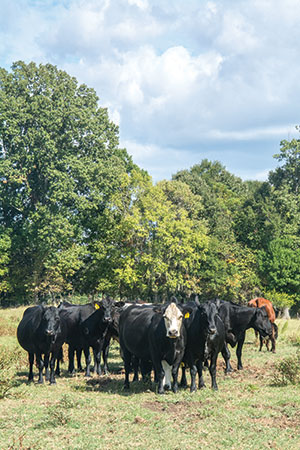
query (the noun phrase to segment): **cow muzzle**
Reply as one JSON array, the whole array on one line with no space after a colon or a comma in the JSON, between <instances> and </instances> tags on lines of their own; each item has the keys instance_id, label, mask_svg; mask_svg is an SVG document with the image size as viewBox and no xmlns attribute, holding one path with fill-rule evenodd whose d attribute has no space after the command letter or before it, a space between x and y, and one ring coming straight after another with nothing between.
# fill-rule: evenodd
<instances>
[{"instance_id":1,"label":"cow muzzle","mask_svg":"<svg viewBox=\"0 0 300 450\"><path fill-rule=\"evenodd\" d=\"M167 337L174 339L179 337L179 332L176 330L169 330L167 334Z\"/></svg>"},{"instance_id":2,"label":"cow muzzle","mask_svg":"<svg viewBox=\"0 0 300 450\"><path fill-rule=\"evenodd\" d=\"M54 330L49 330L48 328L45 332L46 335L49 336L53 336L54 334Z\"/></svg>"},{"instance_id":3,"label":"cow muzzle","mask_svg":"<svg viewBox=\"0 0 300 450\"><path fill-rule=\"evenodd\" d=\"M217 330L216 329L215 327L212 327L208 329L208 334L213 335L215 334Z\"/></svg>"}]
</instances>

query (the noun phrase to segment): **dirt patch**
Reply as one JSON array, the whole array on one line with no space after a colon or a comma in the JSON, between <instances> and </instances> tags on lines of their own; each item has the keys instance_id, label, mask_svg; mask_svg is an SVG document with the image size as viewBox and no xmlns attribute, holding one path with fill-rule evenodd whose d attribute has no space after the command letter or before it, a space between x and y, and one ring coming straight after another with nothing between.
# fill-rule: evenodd
<instances>
[{"instance_id":1,"label":"dirt patch","mask_svg":"<svg viewBox=\"0 0 300 450\"><path fill-rule=\"evenodd\" d=\"M268 417L254 418L249 420L252 421L250 422L259 424L265 427L273 427L283 429L290 428L299 430L300 428L300 418L298 419L295 417L291 418L284 415L280 415L282 416L274 417Z\"/></svg>"},{"instance_id":2,"label":"dirt patch","mask_svg":"<svg viewBox=\"0 0 300 450\"><path fill-rule=\"evenodd\" d=\"M204 414L199 403L195 404L194 402L186 401L171 402L169 403L165 402L153 401L145 401L142 406L152 411L160 414L161 413L171 416L173 421L177 422L178 421L180 422L183 418L185 421L187 417L191 417L200 419L207 417L207 413L205 410Z\"/></svg>"}]
</instances>

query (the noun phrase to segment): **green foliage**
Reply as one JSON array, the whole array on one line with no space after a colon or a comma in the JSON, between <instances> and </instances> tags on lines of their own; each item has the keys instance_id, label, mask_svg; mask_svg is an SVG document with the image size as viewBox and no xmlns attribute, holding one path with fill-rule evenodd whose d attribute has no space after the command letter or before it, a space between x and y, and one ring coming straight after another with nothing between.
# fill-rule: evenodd
<instances>
[{"instance_id":1,"label":"green foliage","mask_svg":"<svg viewBox=\"0 0 300 450\"><path fill-rule=\"evenodd\" d=\"M119 233L121 245L118 260L122 262L115 270L116 279L121 293L131 291L132 295L147 298L154 298L172 293L187 295L192 292L199 290L199 274L207 251L208 239L205 226L202 221L192 219L189 208L190 201L198 202L189 191L189 199L180 200L178 191L172 190L171 182L162 182L153 187L149 186L137 195L128 212L122 219L119 225Z\"/></svg>"},{"instance_id":2,"label":"green foliage","mask_svg":"<svg viewBox=\"0 0 300 450\"><path fill-rule=\"evenodd\" d=\"M259 252L258 255L258 264L260 274L265 286L272 290L285 293L291 296L299 292L300 286L300 275L299 271L300 261L300 239L292 239L292 237L287 236L273 239L266 249Z\"/></svg>"},{"instance_id":3,"label":"green foliage","mask_svg":"<svg viewBox=\"0 0 300 450\"><path fill-rule=\"evenodd\" d=\"M4 227L0 225L0 295L9 292L11 288L9 278L9 271L8 266L10 258L11 239L9 231L4 229Z\"/></svg>"},{"instance_id":4,"label":"green foliage","mask_svg":"<svg viewBox=\"0 0 300 450\"><path fill-rule=\"evenodd\" d=\"M122 190L123 179L134 167L126 152L118 148L118 128L108 118L107 110L98 106L98 99L94 90L78 84L75 78L49 64L37 66L33 63L27 65L18 61L12 67L12 73L0 69L0 194L2 201L0 207L1 224L11 230L10 276L12 288L21 301L33 297L37 299L51 293L73 290L74 286L74 275L83 267L87 253L85 242L92 232L94 218L107 211L112 213L115 193ZM105 221L100 226L106 227Z\"/></svg>"},{"instance_id":5,"label":"green foliage","mask_svg":"<svg viewBox=\"0 0 300 450\"><path fill-rule=\"evenodd\" d=\"M291 141L283 140L280 144L280 153L273 156L279 161L284 163L274 171L270 173L270 182L278 189L283 185L287 185L290 191L298 195L300 191L300 139L292 139ZM299 126L295 127L298 131L300 130Z\"/></svg>"},{"instance_id":6,"label":"green foliage","mask_svg":"<svg viewBox=\"0 0 300 450\"><path fill-rule=\"evenodd\" d=\"M283 292L278 292L274 290L270 291L265 291L264 293L264 297L270 300L275 307L280 308L288 307L289 308L294 304L295 300L294 296L292 296Z\"/></svg>"},{"instance_id":7,"label":"green foliage","mask_svg":"<svg viewBox=\"0 0 300 450\"><path fill-rule=\"evenodd\" d=\"M109 120L107 109L100 107L96 92L51 64L39 65L19 61L13 64L11 72L0 70L0 304L46 301L68 295L91 297L109 293L118 297L162 299L174 294L185 298L196 292L204 298L219 297L246 302L257 290L273 292L278 304L288 304L299 294L300 199L299 195L300 163L299 140L281 141L280 154L274 156L282 164L271 173L267 182L249 181L245 182L227 171L220 162L204 160L190 169L178 172L171 181L163 181L154 186L148 174L134 165L126 150L119 148L118 127Z\"/></svg>"}]
</instances>

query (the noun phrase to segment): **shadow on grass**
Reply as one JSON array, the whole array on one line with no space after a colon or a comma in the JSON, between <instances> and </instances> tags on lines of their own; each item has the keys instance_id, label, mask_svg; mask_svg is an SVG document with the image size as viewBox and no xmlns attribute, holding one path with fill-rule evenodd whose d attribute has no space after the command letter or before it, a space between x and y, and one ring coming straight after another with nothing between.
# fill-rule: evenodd
<instances>
[{"instance_id":1,"label":"shadow on grass","mask_svg":"<svg viewBox=\"0 0 300 450\"><path fill-rule=\"evenodd\" d=\"M97 392L117 394L126 397L139 393L150 392L156 392L156 387L154 382L143 382L142 380L135 382L131 382L129 390L124 389L124 378L117 379L110 376L101 376L97 378L88 379L84 385L81 384L73 386L72 389L83 392Z\"/></svg>"}]
</instances>

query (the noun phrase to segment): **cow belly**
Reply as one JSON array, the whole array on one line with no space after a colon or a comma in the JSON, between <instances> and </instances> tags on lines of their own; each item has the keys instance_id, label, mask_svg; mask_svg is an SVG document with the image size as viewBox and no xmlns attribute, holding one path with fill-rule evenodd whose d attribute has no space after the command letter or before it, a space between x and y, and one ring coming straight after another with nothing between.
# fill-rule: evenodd
<instances>
[{"instance_id":1,"label":"cow belly","mask_svg":"<svg viewBox=\"0 0 300 450\"><path fill-rule=\"evenodd\" d=\"M164 372L165 375L163 381L163 387L164 385L167 389L171 389L171 376L172 366L168 364L164 359L162 362L162 365Z\"/></svg>"}]
</instances>

